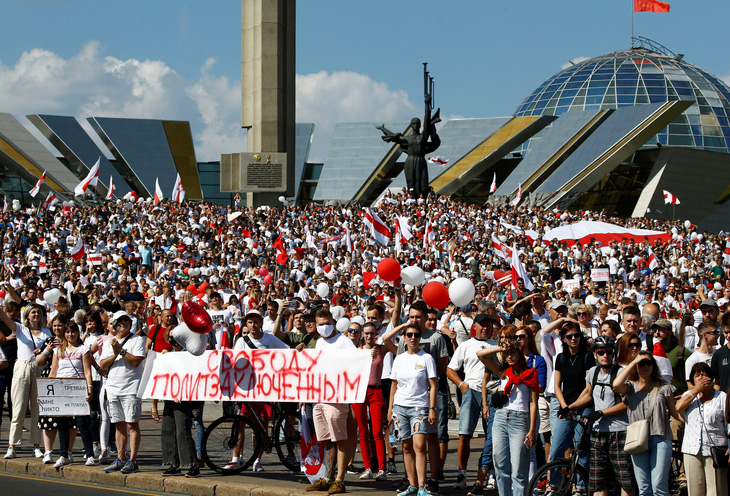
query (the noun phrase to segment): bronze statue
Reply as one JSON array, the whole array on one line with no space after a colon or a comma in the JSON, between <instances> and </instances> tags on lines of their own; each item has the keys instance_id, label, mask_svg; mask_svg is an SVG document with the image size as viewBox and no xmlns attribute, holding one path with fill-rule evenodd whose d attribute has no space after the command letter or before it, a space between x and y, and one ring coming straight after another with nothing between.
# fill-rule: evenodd
<instances>
[{"instance_id":1,"label":"bronze statue","mask_svg":"<svg viewBox=\"0 0 730 496\"><path fill-rule=\"evenodd\" d=\"M407 129L402 133L393 133L382 125L375 127L383 133L382 139L386 142L390 142L398 144L403 152L407 154L404 169L408 191L412 198L417 199L428 194L429 188L429 181L427 164L425 156L434 151L440 146L440 140L434 125L440 121L440 108L431 117L431 112L433 108L433 80L426 69L427 64L424 62L424 90L425 108L424 129L421 133L421 120L414 117Z\"/></svg>"}]
</instances>

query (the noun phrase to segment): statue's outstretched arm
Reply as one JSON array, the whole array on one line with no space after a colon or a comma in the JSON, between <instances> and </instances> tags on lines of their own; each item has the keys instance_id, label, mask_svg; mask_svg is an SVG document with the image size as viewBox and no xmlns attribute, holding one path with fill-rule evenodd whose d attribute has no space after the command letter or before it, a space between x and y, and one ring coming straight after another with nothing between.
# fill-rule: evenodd
<instances>
[{"instance_id":1,"label":"statue's outstretched arm","mask_svg":"<svg viewBox=\"0 0 730 496\"><path fill-rule=\"evenodd\" d=\"M376 128L383 133L382 139L386 142L393 142L399 144L405 144L402 133L394 133L386 128L385 128L384 124L380 126L376 126Z\"/></svg>"}]
</instances>

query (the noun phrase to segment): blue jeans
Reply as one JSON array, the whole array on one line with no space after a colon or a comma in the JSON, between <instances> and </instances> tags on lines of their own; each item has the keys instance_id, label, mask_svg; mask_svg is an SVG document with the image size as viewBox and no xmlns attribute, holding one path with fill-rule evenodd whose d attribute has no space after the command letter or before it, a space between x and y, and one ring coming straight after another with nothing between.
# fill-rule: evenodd
<instances>
[{"instance_id":1,"label":"blue jeans","mask_svg":"<svg viewBox=\"0 0 730 496\"><path fill-rule=\"evenodd\" d=\"M528 412L509 410L505 408L496 409L494 417L492 437L494 452L494 463L496 480L499 496L517 495L523 496L526 489L530 455L524 444L525 437L529 430Z\"/></svg>"},{"instance_id":2,"label":"blue jeans","mask_svg":"<svg viewBox=\"0 0 730 496\"><path fill-rule=\"evenodd\" d=\"M561 419L557 417L557 413L560 408L560 403L556 397L552 397L550 406L551 410L551 427L552 429L550 459L553 460L563 458L567 449L578 444L583 430L583 426L577 422L565 419ZM589 469L590 449L589 439L587 436L585 444L581 448L581 454L578 461L581 466L587 470ZM584 408L576 411L579 416L586 416L591 412L591 408ZM551 475L552 480L558 480L559 477L556 470L552 470ZM584 489L588 481L579 480L578 487Z\"/></svg>"},{"instance_id":3,"label":"blue jeans","mask_svg":"<svg viewBox=\"0 0 730 496\"><path fill-rule=\"evenodd\" d=\"M669 496L668 481L671 460L672 446L672 441L656 435L651 435L649 439L649 449L641 453L631 456L634 467L635 476L640 496Z\"/></svg>"},{"instance_id":4,"label":"blue jeans","mask_svg":"<svg viewBox=\"0 0 730 496\"><path fill-rule=\"evenodd\" d=\"M489 416L485 426L483 421L483 424L485 435L485 441L482 452L479 459L478 468L482 470L491 470L494 468L493 455L493 441L492 436L494 417L497 410L492 406L491 395L487 395L487 403L489 407Z\"/></svg>"}]
</instances>

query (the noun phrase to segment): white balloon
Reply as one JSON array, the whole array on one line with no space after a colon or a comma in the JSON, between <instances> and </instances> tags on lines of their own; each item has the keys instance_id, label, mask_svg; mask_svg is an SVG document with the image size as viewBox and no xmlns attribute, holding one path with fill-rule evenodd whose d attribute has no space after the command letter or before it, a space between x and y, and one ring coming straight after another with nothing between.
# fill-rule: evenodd
<instances>
[{"instance_id":1,"label":"white balloon","mask_svg":"<svg viewBox=\"0 0 730 496\"><path fill-rule=\"evenodd\" d=\"M286 200L284 196L282 195L283 196L279 196L278 199L281 203L285 203Z\"/></svg>"},{"instance_id":2,"label":"white balloon","mask_svg":"<svg viewBox=\"0 0 730 496\"><path fill-rule=\"evenodd\" d=\"M678 230L676 226L674 228L673 226L671 230L672 234L677 234Z\"/></svg>"},{"instance_id":3,"label":"white balloon","mask_svg":"<svg viewBox=\"0 0 730 496\"><path fill-rule=\"evenodd\" d=\"M329 287L327 283L322 282L317 285L316 291L318 295L322 298L326 298L329 293Z\"/></svg>"},{"instance_id":4,"label":"white balloon","mask_svg":"<svg viewBox=\"0 0 730 496\"><path fill-rule=\"evenodd\" d=\"M424 282L425 276L424 271L420 267L413 265L415 266L409 266L401 270L401 277L404 283L414 287L420 286Z\"/></svg>"},{"instance_id":5,"label":"white balloon","mask_svg":"<svg viewBox=\"0 0 730 496\"><path fill-rule=\"evenodd\" d=\"M137 200L138 203L142 203L146 200L142 197L139 197Z\"/></svg>"},{"instance_id":6,"label":"white balloon","mask_svg":"<svg viewBox=\"0 0 730 496\"><path fill-rule=\"evenodd\" d=\"M687 229L689 229L691 226L691 222L688 220L687 219L684 223L684 227Z\"/></svg>"},{"instance_id":7,"label":"white balloon","mask_svg":"<svg viewBox=\"0 0 730 496\"><path fill-rule=\"evenodd\" d=\"M200 334L193 331L183 321L171 331L171 334L177 342L185 348L185 350L196 356L201 356L204 352L206 350L208 338L207 334Z\"/></svg>"},{"instance_id":8,"label":"white balloon","mask_svg":"<svg viewBox=\"0 0 730 496\"><path fill-rule=\"evenodd\" d=\"M446 282L442 276L438 276L434 278L434 280L439 282L443 284Z\"/></svg>"},{"instance_id":9,"label":"white balloon","mask_svg":"<svg viewBox=\"0 0 730 496\"><path fill-rule=\"evenodd\" d=\"M412 285L408 284L404 284L404 288L407 293L409 293L415 288Z\"/></svg>"},{"instance_id":10,"label":"white balloon","mask_svg":"<svg viewBox=\"0 0 730 496\"><path fill-rule=\"evenodd\" d=\"M455 305L461 307L471 302L475 294L475 288L473 283L469 279L461 277L454 280L449 287L449 297Z\"/></svg>"},{"instance_id":11,"label":"white balloon","mask_svg":"<svg viewBox=\"0 0 730 496\"><path fill-rule=\"evenodd\" d=\"M61 294L59 290L54 288L44 292L44 301L45 301L50 305L51 305L55 304L58 300L60 298Z\"/></svg>"},{"instance_id":12,"label":"white balloon","mask_svg":"<svg viewBox=\"0 0 730 496\"><path fill-rule=\"evenodd\" d=\"M340 332L344 332L348 329L350 324L350 320L346 317L341 317L336 323L336 329Z\"/></svg>"},{"instance_id":13,"label":"white balloon","mask_svg":"<svg viewBox=\"0 0 730 496\"><path fill-rule=\"evenodd\" d=\"M704 237L704 235L700 233L700 234L697 235L697 239L700 240L702 240Z\"/></svg>"},{"instance_id":14,"label":"white balloon","mask_svg":"<svg viewBox=\"0 0 730 496\"><path fill-rule=\"evenodd\" d=\"M696 232L692 232L690 236L690 239L693 240L697 239L697 234Z\"/></svg>"}]
</instances>

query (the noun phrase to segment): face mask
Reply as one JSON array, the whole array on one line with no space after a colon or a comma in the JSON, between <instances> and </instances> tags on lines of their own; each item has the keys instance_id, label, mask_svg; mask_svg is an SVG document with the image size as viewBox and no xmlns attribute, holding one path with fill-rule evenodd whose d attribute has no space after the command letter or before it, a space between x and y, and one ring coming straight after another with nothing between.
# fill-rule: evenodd
<instances>
[{"instance_id":1,"label":"face mask","mask_svg":"<svg viewBox=\"0 0 730 496\"><path fill-rule=\"evenodd\" d=\"M378 320L374 320L376 321L372 321L373 325L375 326L376 330L378 330L380 329L382 325L382 321Z\"/></svg>"},{"instance_id":2,"label":"face mask","mask_svg":"<svg viewBox=\"0 0 730 496\"><path fill-rule=\"evenodd\" d=\"M325 338L329 337L332 333L334 329L333 325L328 324L326 325L318 325L317 328L318 333L324 338Z\"/></svg>"}]
</instances>

